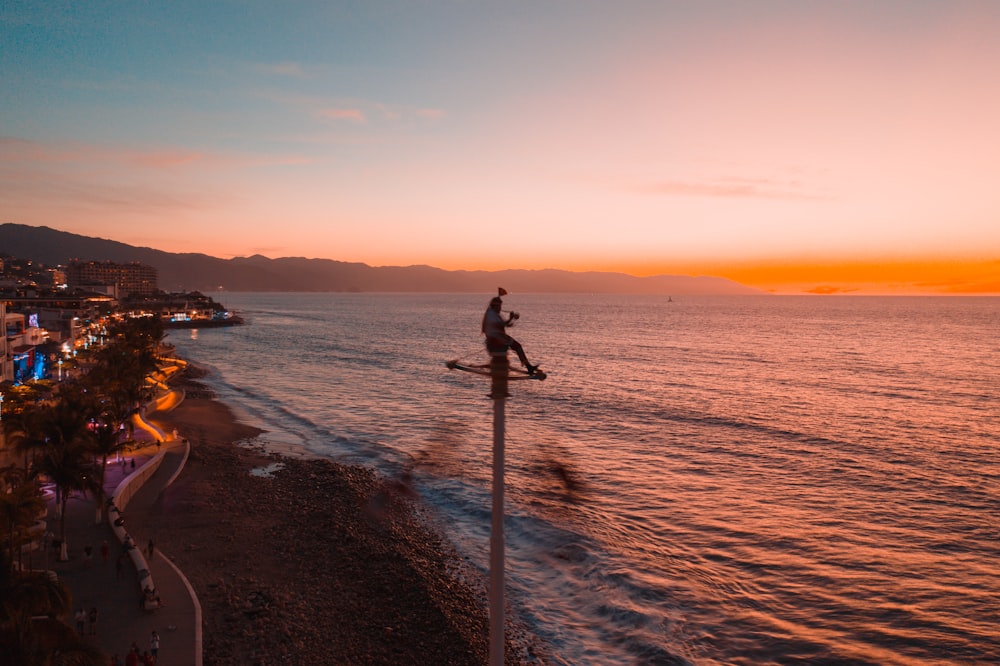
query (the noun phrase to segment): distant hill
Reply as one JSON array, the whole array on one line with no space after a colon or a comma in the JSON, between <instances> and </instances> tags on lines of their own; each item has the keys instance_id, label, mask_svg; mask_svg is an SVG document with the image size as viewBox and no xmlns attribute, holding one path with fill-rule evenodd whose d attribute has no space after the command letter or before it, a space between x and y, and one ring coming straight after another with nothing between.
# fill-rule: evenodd
<instances>
[{"instance_id":1,"label":"distant hill","mask_svg":"<svg viewBox=\"0 0 1000 666\"><path fill-rule=\"evenodd\" d=\"M574 272L559 270L449 271L428 266L380 267L323 259L289 258L272 259L258 255L225 260L197 253L173 253L60 231L49 228L8 223L0 225L0 254L36 261L49 266L67 264L71 259L122 262L138 261L158 269L160 288L169 291L213 291L217 290L268 292L493 292L499 285L518 293L623 293L677 295L731 295L764 293L724 278L663 275L648 277L636 277L621 273L599 272Z\"/></svg>"}]
</instances>

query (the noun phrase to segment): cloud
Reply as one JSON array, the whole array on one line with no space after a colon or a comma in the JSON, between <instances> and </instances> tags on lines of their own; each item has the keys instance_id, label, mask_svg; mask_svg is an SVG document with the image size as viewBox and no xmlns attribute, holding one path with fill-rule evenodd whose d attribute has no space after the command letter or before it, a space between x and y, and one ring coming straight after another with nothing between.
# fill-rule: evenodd
<instances>
[{"instance_id":1,"label":"cloud","mask_svg":"<svg viewBox=\"0 0 1000 666\"><path fill-rule=\"evenodd\" d=\"M62 188L66 199L99 210L117 209L132 210L139 212L145 212L151 209L166 210L200 210L220 208L223 202L218 194L179 193L171 191L139 186L123 186L86 184L85 188L72 188L66 185Z\"/></svg>"},{"instance_id":2,"label":"cloud","mask_svg":"<svg viewBox=\"0 0 1000 666\"><path fill-rule=\"evenodd\" d=\"M268 246L257 246L250 248L250 252L256 255L262 255L268 257L274 257L281 256L283 252L287 252L285 246L281 245L270 245ZM232 254L231 257L244 256L237 254Z\"/></svg>"},{"instance_id":3,"label":"cloud","mask_svg":"<svg viewBox=\"0 0 1000 666\"><path fill-rule=\"evenodd\" d=\"M157 170L174 170L187 169L194 166L208 168L230 168L301 164L310 163L311 159L296 155L253 155L192 150L182 147L135 148L75 142L41 142L9 137L0 137L0 164L27 165L84 165L89 167L106 164Z\"/></svg>"},{"instance_id":4,"label":"cloud","mask_svg":"<svg viewBox=\"0 0 1000 666\"><path fill-rule=\"evenodd\" d=\"M830 201L830 196L804 193L794 184L757 179L744 179L736 178L703 182L665 181L641 188L645 192L658 195L675 196L694 196L718 198L747 198Z\"/></svg>"},{"instance_id":5,"label":"cloud","mask_svg":"<svg viewBox=\"0 0 1000 666\"><path fill-rule=\"evenodd\" d=\"M995 280L991 282L984 282L957 286L947 289L945 293L967 295L979 295L1000 294L1000 280Z\"/></svg>"},{"instance_id":6,"label":"cloud","mask_svg":"<svg viewBox=\"0 0 1000 666\"><path fill-rule=\"evenodd\" d=\"M320 120L371 126L408 124L414 128L416 122L438 121L448 117L448 112L444 109L436 107L421 107L386 103L370 99L302 94L266 89L255 90L255 95L272 103L292 109L295 113L304 113Z\"/></svg>"},{"instance_id":7,"label":"cloud","mask_svg":"<svg viewBox=\"0 0 1000 666\"><path fill-rule=\"evenodd\" d=\"M975 295L1000 294L1000 279L990 276L974 276L967 279L957 280L947 282L919 283L915 284L922 289L945 294L964 295Z\"/></svg>"},{"instance_id":8,"label":"cloud","mask_svg":"<svg viewBox=\"0 0 1000 666\"><path fill-rule=\"evenodd\" d=\"M0 137L0 191L5 193L4 205L8 215L32 219L84 216L106 211L110 218L119 213L134 216L225 210L234 200L241 200L244 194L229 185L230 174L256 168L308 163L313 160L293 155L230 154L171 147L145 149L74 142L40 142L11 137Z\"/></svg>"},{"instance_id":9,"label":"cloud","mask_svg":"<svg viewBox=\"0 0 1000 666\"><path fill-rule=\"evenodd\" d=\"M258 64L253 68L259 72L270 75L282 76L300 79L310 78L305 72L299 63L291 62L284 62L282 63Z\"/></svg>"},{"instance_id":10,"label":"cloud","mask_svg":"<svg viewBox=\"0 0 1000 666\"><path fill-rule=\"evenodd\" d=\"M12 192L7 202L11 209L89 211L126 211L130 213L144 213L152 210L167 211L189 211L221 208L226 200L217 191L191 186L181 189L164 187L154 184L126 184L111 182L89 174L52 173L44 171L25 172L0 166L0 188Z\"/></svg>"},{"instance_id":11,"label":"cloud","mask_svg":"<svg viewBox=\"0 0 1000 666\"><path fill-rule=\"evenodd\" d=\"M396 110L384 104L379 103L374 106L380 113L383 118L388 121L397 121L401 118L401 114Z\"/></svg>"},{"instance_id":12,"label":"cloud","mask_svg":"<svg viewBox=\"0 0 1000 666\"><path fill-rule=\"evenodd\" d=\"M447 115L445 111L441 109L427 108L422 108L415 111L416 115L423 118L435 120L443 118Z\"/></svg>"},{"instance_id":13,"label":"cloud","mask_svg":"<svg viewBox=\"0 0 1000 666\"><path fill-rule=\"evenodd\" d=\"M200 152L179 150L159 150L155 151L134 152L127 159L133 164L149 168L168 169L190 165L205 161L205 154Z\"/></svg>"},{"instance_id":14,"label":"cloud","mask_svg":"<svg viewBox=\"0 0 1000 666\"><path fill-rule=\"evenodd\" d=\"M401 108L391 107L388 105L380 103L374 105L384 119L388 121L399 121L415 117L427 120L438 120L447 116L447 112L442 109L432 108Z\"/></svg>"},{"instance_id":15,"label":"cloud","mask_svg":"<svg viewBox=\"0 0 1000 666\"><path fill-rule=\"evenodd\" d=\"M138 151L125 154L128 161L135 165L153 169L166 170L175 170L190 166L200 166L213 169L248 168L267 166L284 166L310 164L316 161L312 158L294 155L251 155L212 153L175 149L164 149L162 150Z\"/></svg>"},{"instance_id":16,"label":"cloud","mask_svg":"<svg viewBox=\"0 0 1000 666\"><path fill-rule=\"evenodd\" d=\"M39 152L39 143L13 137L0 136L0 162L6 162L21 159L36 159Z\"/></svg>"},{"instance_id":17,"label":"cloud","mask_svg":"<svg viewBox=\"0 0 1000 666\"><path fill-rule=\"evenodd\" d=\"M819 295L828 295L843 294L859 292L861 288L853 287L839 287L827 285L820 285L803 291L807 293Z\"/></svg>"},{"instance_id":18,"label":"cloud","mask_svg":"<svg viewBox=\"0 0 1000 666\"><path fill-rule=\"evenodd\" d=\"M329 108L320 110L319 116L339 121L344 120L356 123L361 123L363 124L367 122L366 116L362 110L357 108Z\"/></svg>"}]
</instances>

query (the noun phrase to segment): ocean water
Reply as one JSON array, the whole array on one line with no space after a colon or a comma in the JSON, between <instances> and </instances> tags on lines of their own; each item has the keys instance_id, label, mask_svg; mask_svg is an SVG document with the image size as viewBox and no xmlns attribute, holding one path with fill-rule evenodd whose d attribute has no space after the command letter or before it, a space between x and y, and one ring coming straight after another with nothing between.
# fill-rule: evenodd
<instances>
[{"instance_id":1,"label":"ocean water","mask_svg":"<svg viewBox=\"0 0 1000 666\"><path fill-rule=\"evenodd\" d=\"M507 603L546 647L555 664L997 664L1000 656L1000 298L676 297L529 294L504 299L523 316L511 331L548 373L548 380L513 382L506 407L507 555ZM490 295L314 294L223 294L217 298L249 319L245 327L170 332L180 355L214 370L207 382L247 421L269 430L263 440L398 475L409 469L415 488L448 537L476 568L488 570L492 417L488 378L446 369L446 360L485 361L478 325Z\"/></svg>"}]
</instances>

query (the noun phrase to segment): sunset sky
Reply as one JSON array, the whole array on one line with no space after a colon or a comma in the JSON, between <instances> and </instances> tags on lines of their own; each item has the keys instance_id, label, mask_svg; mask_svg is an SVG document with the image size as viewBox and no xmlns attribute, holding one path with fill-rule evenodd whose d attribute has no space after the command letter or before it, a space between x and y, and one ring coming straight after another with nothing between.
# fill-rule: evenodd
<instances>
[{"instance_id":1,"label":"sunset sky","mask_svg":"<svg viewBox=\"0 0 1000 666\"><path fill-rule=\"evenodd\" d=\"M427 264L448 269L558 268L650 274L712 274L781 293L1000 293L1000 1L781 1L470 1L400 0L394 2L266 1L81 2L4 0L0 13L0 221L47 227L175 252L200 252L215 256L300 256L387 265Z\"/></svg>"}]
</instances>

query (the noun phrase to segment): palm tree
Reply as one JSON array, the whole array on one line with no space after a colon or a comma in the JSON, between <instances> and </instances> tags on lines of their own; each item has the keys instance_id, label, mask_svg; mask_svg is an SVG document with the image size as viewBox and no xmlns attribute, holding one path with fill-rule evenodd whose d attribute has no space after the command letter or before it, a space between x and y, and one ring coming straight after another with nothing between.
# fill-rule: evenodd
<instances>
[{"instance_id":1,"label":"palm tree","mask_svg":"<svg viewBox=\"0 0 1000 666\"><path fill-rule=\"evenodd\" d=\"M65 536L66 509L69 497L72 492L80 492L93 495L98 502L102 501L103 491L99 484L98 473L92 459L92 449L78 441L48 447L36 460L35 474L46 476L56 487L56 499L59 510L59 516L61 548L60 559L64 561L68 557Z\"/></svg>"},{"instance_id":2,"label":"palm tree","mask_svg":"<svg viewBox=\"0 0 1000 666\"><path fill-rule=\"evenodd\" d=\"M25 573L15 571L4 553L0 552L0 663L30 666L98 666L106 662L100 650L82 638L59 618L67 616L73 606L68 586L47 572Z\"/></svg>"},{"instance_id":3,"label":"palm tree","mask_svg":"<svg viewBox=\"0 0 1000 666\"><path fill-rule=\"evenodd\" d=\"M90 427L93 408L87 403L85 391L71 391L62 393L60 401L46 407L44 423L46 436L46 445L36 457L33 474L46 476L56 486L56 497L60 521L61 559L66 560L67 548L65 540L65 521L66 507L70 494L75 491L92 494L99 504L103 499L103 489L100 484L98 472L93 462L93 433Z\"/></svg>"},{"instance_id":4,"label":"palm tree","mask_svg":"<svg viewBox=\"0 0 1000 666\"><path fill-rule=\"evenodd\" d=\"M18 614L24 614L30 617L39 615L66 616L71 610L72 598L68 587L48 572L24 572L16 571L4 553L0 552L0 622L8 620Z\"/></svg>"},{"instance_id":5,"label":"palm tree","mask_svg":"<svg viewBox=\"0 0 1000 666\"><path fill-rule=\"evenodd\" d=\"M27 530L44 511L46 504L36 480L28 480L21 471L11 467L4 470L3 481L0 485L0 513L7 528L8 558L13 563L15 548L18 552L18 564L21 564L21 551L19 547L23 538L22 533Z\"/></svg>"},{"instance_id":6,"label":"palm tree","mask_svg":"<svg viewBox=\"0 0 1000 666\"><path fill-rule=\"evenodd\" d=\"M46 442L46 436L44 422L46 417L44 407L41 403L25 401L14 409L5 410L4 418L2 422L6 441L14 452L25 457L23 470L25 474L29 473L31 460L35 452L43 448Z\"/></svg>"},{"instance_id":7,"label":"palm tree","mask_svg":"<svg viewBox=\"0 0 1000 666\"><path fill-rule=\"evenodd\" d=\"M133 423L130 417L139 412L141 404L149 398L150 393L145 378L158 370L156 351L163 335L162 324L157 320L145 318L126 320L112 329L112 341L95 354L95 366L87 373L86 384L93 393L101 396L102 410L108 410L111 421L118 420L129 428L129 439L134 439Z\"/></svg>"},{"instance_id":8,"label":"palm tree","mask_svg":"<svg viewBox=\"0 0 1000 666\"><path fill-rule=\"evenodd\" d=\"M104 490L107 464L109 457L127 449L132 444L132 440L128 439L123 440L121 429L122 422L113 417L109 417L105 415L105 419L95 422L93 428L93 444L92 448L95 455L100 457L100 461L96 463L98 476L98 486ZM97 508L96 522L101 522L103 503L99 502Z\"/></svg>"}]
</instances>

